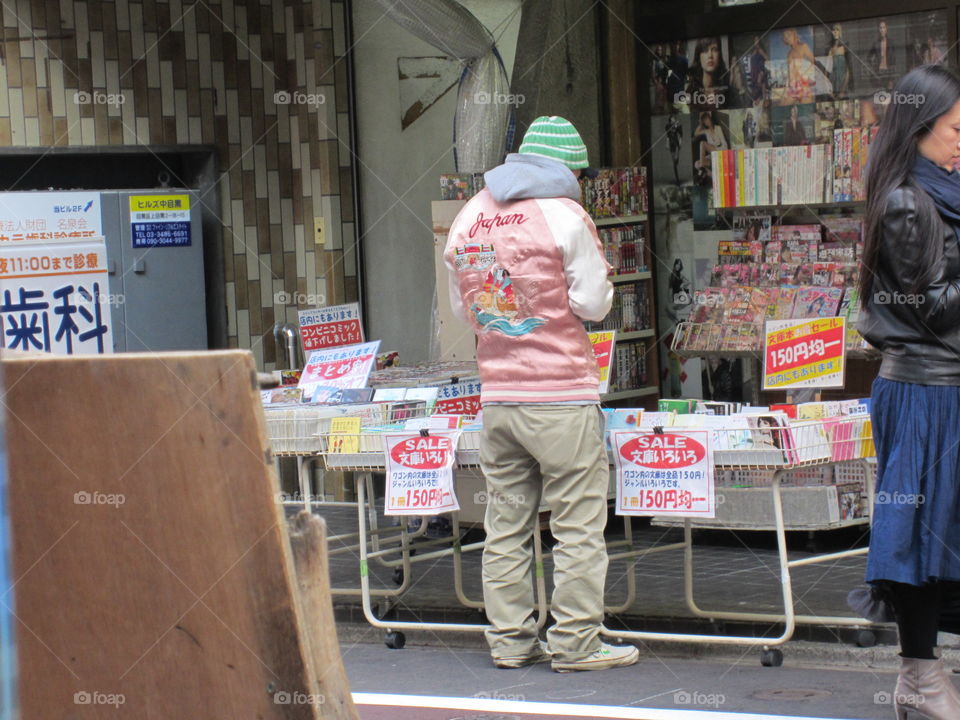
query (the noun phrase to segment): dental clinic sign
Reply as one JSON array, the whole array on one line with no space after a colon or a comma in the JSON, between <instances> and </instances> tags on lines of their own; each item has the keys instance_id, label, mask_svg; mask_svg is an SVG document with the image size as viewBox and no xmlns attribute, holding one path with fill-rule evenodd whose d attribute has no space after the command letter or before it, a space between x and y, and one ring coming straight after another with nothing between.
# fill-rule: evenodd
<instances>
[{"instance_id":1,"label":"dental clinic sign","mask_svg":"<svg viewBox=\"0 0 960 720\"><path fill-rule=\"evenodd\" d=\"M50 352L56 354L100 354L112 352L111 303L123 301L110 293L105 243L102 237L100 193L80 192L0 192L0 335L3 349Z\"/></svg>"}]
</instances>

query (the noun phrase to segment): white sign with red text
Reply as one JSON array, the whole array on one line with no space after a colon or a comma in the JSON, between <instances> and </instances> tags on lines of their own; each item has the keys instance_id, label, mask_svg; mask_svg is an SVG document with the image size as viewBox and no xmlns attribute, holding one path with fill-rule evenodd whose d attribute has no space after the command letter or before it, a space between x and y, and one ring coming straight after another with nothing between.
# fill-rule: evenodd
<instances>
[{"instance_id":1,"label":"white sign with red text","mask_svg":"<svg viewBox=\"0 0 960 720\"><path fill-rule=\"evenodd\" d=\"M324 391L331 395L343 389L366 387L380 344L379 340L371 342L355 345L316 351L311 354L302 372L298 386L312 395L314 401L321 401Z\"/></svg>"},{"instance_id":2,"label":"white sign with red text","mask_svg":"<svg viewBox=\"0 0 960 720\"><path fill-rule=\"evenodd\" d=\"M416 432L388 433L384 435L387 477L384 515L432 515L461 509L454 492L453 469L461 430L431 430L426 435Z\"/></svg>"},{"instance_id":3,"label":"white sign with red text","mask_svg":"<svg viewBox=\"0 0 960 720\"><path fill-rule=\"evenodd\" d=\"M665 428L663 433L638 430L612 432L615 463L617 472L617 515L694 517L714 518L715 514L714 464L709 431Z\"/></svg>"},{"instance_id":4,"label":"white sign with red text","mask_svg":"<svg viewBox=\"0 0 960 720\"><path fill-rule=\"evenodd\" d=\"M364 339L358 302L349 304L313 309L299 310L298 317L303 348L307 352L326 348L363 343Z\"/></svg>"}]
</instances>

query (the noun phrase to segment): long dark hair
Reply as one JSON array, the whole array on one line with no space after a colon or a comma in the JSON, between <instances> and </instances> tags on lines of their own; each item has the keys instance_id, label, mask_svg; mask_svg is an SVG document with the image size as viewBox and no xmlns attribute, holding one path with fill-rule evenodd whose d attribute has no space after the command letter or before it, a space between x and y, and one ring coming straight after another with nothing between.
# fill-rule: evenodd
<instances>
[{"instance_id":1,"label":"long dark hair","mask_svg":"<svg viewBox=\"0 0 960 720\"><path fill-rule=\"evenodd\" d=\"M712 45L716 45L719 57L717 68L713 71L712 76L716 86L720 87L729 84L728 72L725 60L723 56L721 40L719 36L711 36L698 39L696 43L693 57L688 70L688 79L687 92L694 92L704 89L702 77L704 70L701 64L700 55Z\"/></svg>"},{"instance_id":2,"label":"long dark hair","mask_svg":"<svg viewBox=\"0 0 960 720\"><path fill-rule=\"evenodd\" d=\"M878 264L884 213L889 194L902 185L914 188L917 201L917 235L921 243L925 264L911 280L912 286L903 290L912 294L932 281L943 252L939 215L931 198L913 179L912 170L918 155L918 141L931 131L938 118L951 109L960 98L960 77L941 65L923 65L912 70L900 79L892 92L891 101L870 149L866 173L866 221L862 267L859 282L861 303L865 305L869 301Z\"/></svg>"}]
</instances>

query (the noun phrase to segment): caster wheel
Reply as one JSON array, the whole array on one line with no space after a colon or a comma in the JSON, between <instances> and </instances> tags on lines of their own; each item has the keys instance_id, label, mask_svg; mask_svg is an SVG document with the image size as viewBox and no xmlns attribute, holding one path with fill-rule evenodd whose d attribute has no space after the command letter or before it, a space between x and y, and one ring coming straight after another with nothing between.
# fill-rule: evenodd
<instances>
[{"instance_id":1,"label":"caster wheel","mask_svg":"<svg viewBox=\"0 0 960 720\"><path fill-rule=\"evenodd\" d=\"M857 646L864 648L874 647L877 643L877 639L875 633L869 630L862 630L857 633L856 642Z\"/></svg>"},{"instance_id":2,"label":"caster wheel","mask_svg":"<svg viewBox=\"0 0 960 720\"><path fill-rule=\"evenodd\" d=\"M395 568L393 572L392 578L394 583L398 585L402 585L404 581L404 572L403 568Z\"/></svg>"},{"instance_id":3,"label":"caster wheel","mask_svg":"<svg viewBox=\"0 0 960 720\"><path fill-rule=\"evenodd\" d=\"M389 631L385 637L385 643L388 648L393 649L402 649L405 645L405 636L402 632L394 631Z\"/></svg>"},{"instance_id":4,"label":"caster wheel","mask_svg":"<svg viewBox=\"0 0 960 720\"><path fill-rule=\"evenodd\" d=\"M783 660L783 653L778 649L774 648L764 650L761 655L761 664L765 667L778 667L782 666Z\"/></svg>"}]
</instances>

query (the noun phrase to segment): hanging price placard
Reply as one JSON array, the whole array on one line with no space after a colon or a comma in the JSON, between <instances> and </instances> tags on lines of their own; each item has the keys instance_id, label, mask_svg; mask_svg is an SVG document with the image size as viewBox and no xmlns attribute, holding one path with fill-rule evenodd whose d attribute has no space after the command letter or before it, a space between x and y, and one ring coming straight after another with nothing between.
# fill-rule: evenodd
<instances>
[{"instance_id":1,"label":"hanging price placard","mask_svg":"<svg viewBox=\"0 0 960 720\"><path fill-rule=\"evenodd\" d=\"M826 317L801 320L775 320L766 322L764 361L764 380L763 389L814 388L842 387L844 383L845 337L845 319L840 317Z\"/></svg>"},{"instance_id":2,"label":"hanging price placard","mask_svg":"<svg viewBox=\"0 0 960 720\"><path fill-rule=\"evenodd\" d=\"M436 430L422 436L419 432L389 433L384 435L387 477L384 514L389 515L430 515L460 509L453 487L453 469L457 444L461 433L457 430Z\"/></svg>"},{"instance_id":3,"label":"hanging price placard","mask_svg":"<svg viewBox=\"0 0 960 720\"><path fill-rule=\"evenodd\" d=\"M698 430L674 430L667 428L660 434L648 431L612 431L615 464L617 471L617 515L652 515L702 517L715 517L714 466L709 432Z\"/></svg>"}]
</instances>

